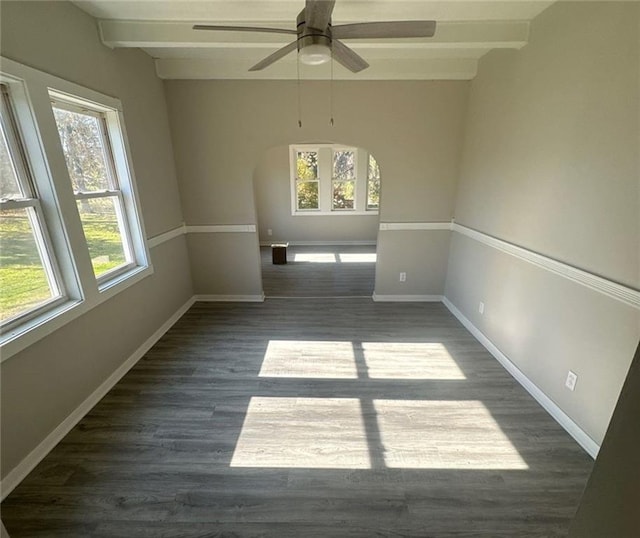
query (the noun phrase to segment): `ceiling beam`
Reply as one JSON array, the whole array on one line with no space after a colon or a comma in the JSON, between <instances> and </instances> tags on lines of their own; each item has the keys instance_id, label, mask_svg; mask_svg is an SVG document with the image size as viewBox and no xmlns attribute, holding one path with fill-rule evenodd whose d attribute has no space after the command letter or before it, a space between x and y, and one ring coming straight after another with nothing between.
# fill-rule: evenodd
<instances>
[{"instance_id":1,"label":"ceiling beam","mask_svg":"<svg viewBox=\"0 0 640 538\"><path fill-rule=\"evenodd\" d=\"M369 68L357 74L352 73L338 64L334 66L333 78L337 80L471 80L477 73L477 58L432 58L419 60L385 59L372 62ZM162 79L286 79L295 80L297 76L296 60L284 60L277 62L264 71L248 72L248 63L226 60L165 58L155 60L157 76ZM331 77L328 66L305 67L300 74L303 80L322 80Z\"/></svg>"},{"instance_id":2,"label":"ceiling beam","mask_svg":"<svg viewBox=\"0 0 640 538\"><path fill-rule=\"evenodd\" d=\"M113 48L127 47L132 48L197 48L201 47L218 48L243 48L264 47L267 43L275 49L291 41L291 36L284 35L243 32L203 31L192 30L192 23L139 21L99 20L99 28L102 41L106 46ZM435 36L431 38L389 39L379 40L357 40L358 47L363 48L387 47L391 49L432 48L520 48L527 44L530 23L519 21L513 22L446 22L438 23ZM270 24L260 23L261 26L288 28L286 24ZM237 23L242 26L254 23Z\"/></svg>"}]
</instances>

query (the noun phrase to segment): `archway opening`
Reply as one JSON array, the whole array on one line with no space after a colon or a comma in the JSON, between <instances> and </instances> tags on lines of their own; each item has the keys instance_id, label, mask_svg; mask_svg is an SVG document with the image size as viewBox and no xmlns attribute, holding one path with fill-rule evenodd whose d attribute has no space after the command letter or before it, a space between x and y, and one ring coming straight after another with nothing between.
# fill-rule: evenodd
<instances>
[{"instance_id":1,"label":"archway opening","mask_svg":"<svg viewBox=\"0 0 640 538\"><path fill-rule=\"evenodd\" d=\"M302 143L272 147L263 153L254 170L253 179L258 234L260 247L263 291L267 297L371 297L374 291L377 240L381 199L381 182L380 169L374 156L364 148L336 143ZM286 251L286 263L283 263L282 253Z\"/></svg>"}]
</instances>

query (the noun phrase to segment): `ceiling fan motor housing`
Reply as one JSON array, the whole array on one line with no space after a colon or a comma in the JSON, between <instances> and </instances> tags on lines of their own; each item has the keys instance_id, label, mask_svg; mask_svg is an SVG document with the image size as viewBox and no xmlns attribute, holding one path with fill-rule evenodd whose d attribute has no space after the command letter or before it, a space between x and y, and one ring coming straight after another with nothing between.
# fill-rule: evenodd
<instances>
[{"instance_id":1,"label":"ceiling fan motor housing","mask_svg":"<svg viewBox=\"0 0 640 538\"><path fill-rule=\"evenodd\" d=\"M320 30L307 27L306 22L305 10L302 10L297 17L297 31L298 35L297 44L298 51L300 51L304 48L316 45L331 49L332 36L331 38L331 26L330 22L324 30Z\"/></svg>"}]
</instances>

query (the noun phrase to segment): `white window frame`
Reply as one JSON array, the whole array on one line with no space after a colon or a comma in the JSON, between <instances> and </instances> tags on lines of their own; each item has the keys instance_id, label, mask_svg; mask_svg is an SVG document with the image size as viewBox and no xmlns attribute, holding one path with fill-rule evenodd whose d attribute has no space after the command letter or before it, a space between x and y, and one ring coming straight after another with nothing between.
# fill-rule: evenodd
<instances>
[{"instance_id":1,"label":"white window frame","mask_svg":"<svg viewBox=\"0 0 640 538\"><path fill-rule=\"evenodd\" d=\"M139 201L121 102L117 99L0 56L0 81L10 86L16 110L16 116L24 138L24 146L31 170L35 187L41 201L42 211L51 241L53 254L59 268L62 285L66 291L66 301L0 334L0 357L3 362L17 353L135 284L153 273ZM80 106L87 104L106 115L106 127L112 147L116 172L119 180L135 263L125 271L117 273L99 281L95 278L74 194L51 105L50 92Z\"/></svg>"},{"instance_id":2,"label":"white window frame","mask_svg":"<svg viewBox=\"0 0 640 538\"><path fill-rule=\"evenodd\" d=\"M130 227L124 206L124 197L120 184L111 137L117 134L117 123L115 130L113 122L110 130L108 116L116 112L105 107L97 107L91 103L82 100L82 105L76 97L72 101L66 96L51 90L49 92L53 107L94 117L98 120L99 132L102 140L105 156L106 171L111 188L100 191L74 192L76 202L83 199L88 200L103 198L117 198L116 211L126 262L104 273L97 278L98 283L101 288L108 285L113 280L135 268L137 264L131 236Z\"/></svg>"},{"instance_id":3,"label":"white window frame","mask_svg":"<svg viewBox=\"0 0 640 538\"><path fill-rule=\"evenodd\" d=\"M349 216L378 215L379 209L367 209L367 176L368 152L361 148L336 144L295 144L290 146L290 176L291 210L292 216L336 216L345 217ZM354 195L354 209L333 209L333 157L334 151L354 151L355 168L356 172ZM297 152L318 151L319 208L320 209L298 209L297 202L296 178L297 174ZM361 193L365 193L364 197Z\"/></svg>"},{"instance_id":4,"label":"white window frame","mask_svg":"<svg viewBox=\"0 0 640 538\"><path fill-rule=\"evenodd\" d=\"M54 252L44 216L41 203L31 169L20 126L14 105L11 85L0 79L0 106L2 110L2 128L19 186L23 193L20 197L9 199L0 199L0 209L6 210L19 209L28 209L27 214L38 252L49 287L53 296L38 305L0 323L1 328L3 333L31 320L58 306L67 300L65 288Z\"/></svg>"},{"instance_id":5,"label":"white window frame","mask_svg":"<svg viewBox=\"0 0 640 538\"><path fill-rule=\"evenodd\" d=\"M323 191L320 179L320 155L319 148L315 147L306 147L302 148L298 147L292 154L293 163L292 174L293 178L292 207L294 207L296 212L314 212L316 213L321 210L321 203ZM298 177L297 170L297 159L298 153L316 153L318 158L318 166L317 175L315 180L303 180ZM319 204L318 208L300 208L297 190L297 185L300 183L313 183L314 181L318 186L318 200Z\"/></svg>"}]
</instances>

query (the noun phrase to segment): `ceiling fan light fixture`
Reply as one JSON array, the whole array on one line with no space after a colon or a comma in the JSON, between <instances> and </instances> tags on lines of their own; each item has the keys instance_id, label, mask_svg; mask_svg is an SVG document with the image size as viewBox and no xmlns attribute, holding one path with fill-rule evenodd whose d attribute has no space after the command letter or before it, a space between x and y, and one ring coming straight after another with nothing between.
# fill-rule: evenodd
<instances>
[{"instance_id":1,"label":"ceiling fan light fixture","mask_svg":"<svg viewBox=\"0 0 640 538\"><path fill-rule=\"evenodd\" d=\"M331 60L331 50L328 45L321 43L313 43L300 49L299 56L300 61L306 65L321 65Z\"/></svg>"}]
</instances>

